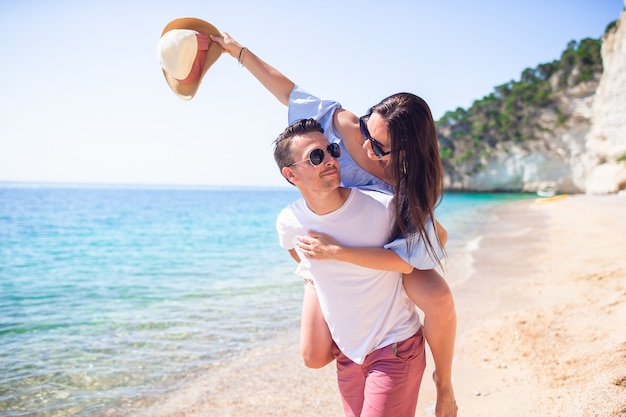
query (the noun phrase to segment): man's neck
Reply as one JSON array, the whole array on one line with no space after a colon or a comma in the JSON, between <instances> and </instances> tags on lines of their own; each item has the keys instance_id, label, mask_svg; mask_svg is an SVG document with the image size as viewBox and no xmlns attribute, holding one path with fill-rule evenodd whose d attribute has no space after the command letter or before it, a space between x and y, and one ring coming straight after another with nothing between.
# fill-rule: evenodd
<instances>
[{"instance_id":1,"label":"man's neck","mask_svg":"<svg viewBox=\"0 0 626 417\"><path fill-rule=\"evenodd\" d=\"M350 194L350 188L340 187L329 191L312 191L306 194L308 195L303 194L303 197L309 209L318 215L324 215L336 211L344 204Z\"/></svg>"}]
</instances>

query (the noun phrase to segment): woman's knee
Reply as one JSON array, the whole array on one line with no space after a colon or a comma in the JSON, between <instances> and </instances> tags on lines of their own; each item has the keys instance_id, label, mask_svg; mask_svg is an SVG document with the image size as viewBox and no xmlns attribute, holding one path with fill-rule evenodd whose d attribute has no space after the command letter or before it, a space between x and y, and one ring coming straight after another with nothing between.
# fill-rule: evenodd
<instances>
[{"instance_id":1,"label":"woman's knee","mask_svg":"<svg viewBox=\"0 0 626 417\"><path fill-rule=\"evenodd\" d=\"M450 288L445 280L435 270L423 271L416 271L403 277L403 284L407 293L424 313L450 315L455 313L454 299Z\"/></svg>"}]
</instances>

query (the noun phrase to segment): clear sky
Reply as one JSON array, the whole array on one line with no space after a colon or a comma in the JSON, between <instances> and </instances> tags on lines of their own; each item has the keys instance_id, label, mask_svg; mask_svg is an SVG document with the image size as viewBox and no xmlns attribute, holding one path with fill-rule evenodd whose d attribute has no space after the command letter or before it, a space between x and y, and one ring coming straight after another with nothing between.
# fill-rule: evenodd
<instances>
[{"instance_id":1,"label":"clear sky","mask_svg":"<svg viewBox=\"0 0 626 417\"><path fill-rule=\"evenodd\" d=\"M624 0L431 1L421 0L356 1L324 0L305 2L290 0L164 1L0 0L0 78L4 81L0 95L0 181L215 185L286 185L273 162L271 143L287 124L287 111L235 60L224 54L207 73L196 97L188 103L176 97L167 86L156 58L156 46L163 27L173 18L190 16L205 19L240 42L307 90L319 96L340 101L344 107L358 114L388 95L405 90L419 95L429 103L436 120L449 110L467 106L493 91L494 86L518 79L524 69L559 58L569 41L600 37L609 23L617 19L624 7Z\"/></svg>"}]
</instances>

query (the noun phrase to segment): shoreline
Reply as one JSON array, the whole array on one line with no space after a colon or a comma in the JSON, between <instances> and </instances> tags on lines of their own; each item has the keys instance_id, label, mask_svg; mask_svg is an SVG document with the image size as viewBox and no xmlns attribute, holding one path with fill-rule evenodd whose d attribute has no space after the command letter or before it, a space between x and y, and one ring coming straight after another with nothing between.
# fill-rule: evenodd
<instances>
[{"instance_id":1,"label":"shoreline","mask_svg":"<svg viewBox=\"0 0 626 417\"><path fill-rule=\"evenodd\" d=\"M583 416L616 417L626 414L626 301L626 198L622 196L584 196L580 195L540 204L531 199L500 205L481 229L478 247L474 252L469 280L455 281L454 274L463 272L449 269L457 309L458 323L453 379L460 416L518 417L537 416ZM319 371L303 367L299 354L298 329L291 329L274 341L227 360L200 378L182 382L181 387L137 415L158 417L235 416L343 416L336 386L334 362ZM416 417L434 417L434 386L431 379L433 360L429 357L420 395ZM449 263L454 264L457 254L451 253Z\"/></svg>"},{"instance_id":2,"label":"shoreline","mask_svg":"<svg viewBox=\"0 0 626 417\"><path fill-rule=\"evenodd\" d=\"M503 205L495 210L493 218L486 225L480 249L475 253L475 272L465 285L455 290L459 323L454 371L454 382L460 415L477 416L617 416L626 413L626 272L626 198L618 196L588 196L578 195L549 201L540 199Z\"/></svg>"}]
</instances>

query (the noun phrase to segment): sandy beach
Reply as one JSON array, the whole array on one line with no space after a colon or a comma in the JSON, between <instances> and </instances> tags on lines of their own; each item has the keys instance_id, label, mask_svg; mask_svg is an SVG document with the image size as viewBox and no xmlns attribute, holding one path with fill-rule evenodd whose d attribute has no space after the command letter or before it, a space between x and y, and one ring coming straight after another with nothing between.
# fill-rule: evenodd
<instances>
[{"instance_id":1,"label":"sandy beach","mask_svg":"<svg viewBox=\"0 0 626 417\"><path fill-rule=\"evenodd\" d=\"M453 287L459 322L453 376L460 416L481 417L575 416L626 417L626 196L570 196L556 200L527 200L506 204L498 208L484 228L469 279ZM265 346L216 366L202 378L185 381L182 389L166 397L151 409L150 416L343 416L335 382L334 363L318 371L304 368L299 357L298 330L293 330L269 346ZM434 388L430 377L424 377L416 416L434 416ZM455 254L451 253L448 274L467 273L454 268ZM425 376L433 373L430 360Z\"/></svg>"}]
</instances>

